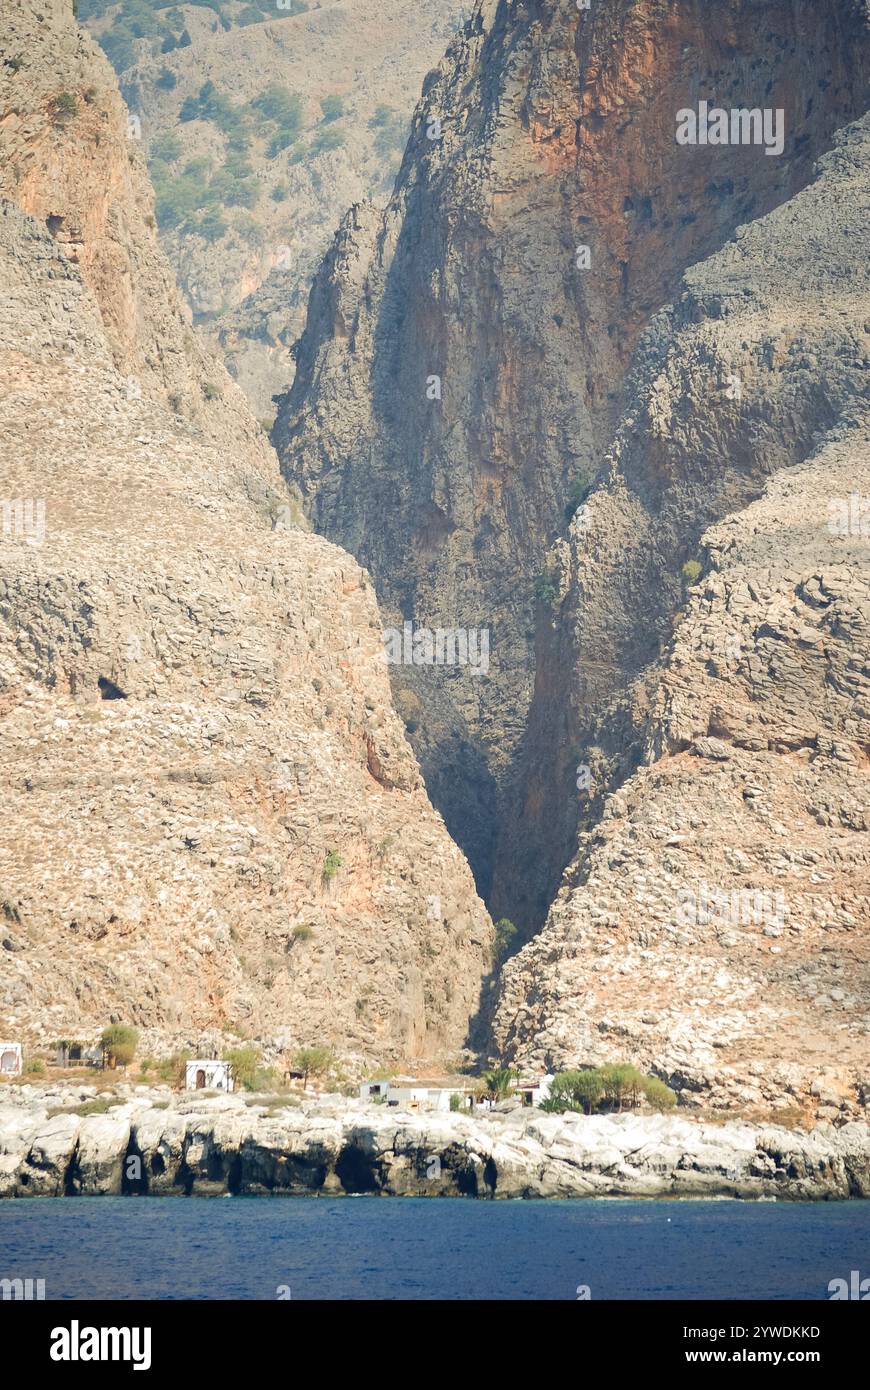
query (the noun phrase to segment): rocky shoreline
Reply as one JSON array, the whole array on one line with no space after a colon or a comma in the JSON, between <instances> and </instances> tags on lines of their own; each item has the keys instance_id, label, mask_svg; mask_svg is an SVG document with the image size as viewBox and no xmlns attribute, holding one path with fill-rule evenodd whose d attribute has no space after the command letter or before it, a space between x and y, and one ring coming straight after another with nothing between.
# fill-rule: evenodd
<instances>
[{"instance_id":1,"label":"rocky shoreline","mask_svg":"<svg viewBox=\"0 0 870 1390\"><path fill-rule=\"evenodd\" d=\"M671 1115L554 1116L528 1109L474 1116L407 1112L335 1096L264 1098L178 1094L165 1089L128 1086L98 1097L93 1087L51 1089L29 1086L9 1087L0 1098L0 1197L35 1197L114 1195L402 1195L493 1198L672 1197L813 1200L870 1197L870 1126L862 1120L835 1127L823 1122L809 1132L737 1122L713 1123Z\"/></svg>"}]
</instances>

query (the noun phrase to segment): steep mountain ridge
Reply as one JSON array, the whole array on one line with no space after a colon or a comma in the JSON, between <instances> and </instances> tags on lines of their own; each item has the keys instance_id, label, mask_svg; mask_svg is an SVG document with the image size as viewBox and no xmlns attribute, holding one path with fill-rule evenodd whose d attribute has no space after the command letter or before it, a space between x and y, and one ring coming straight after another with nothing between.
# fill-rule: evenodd
<instances>
[{"instance_id":1,"label":"steep mountain ridge","mask_svg":"<svg viewBox=\"0 0 870 1390\"><path fill-rule=\"evenodd\" d=\"M382 216L364 204L349 212L314 283L293 386L273 431L284 471L318 530L343 544L370 568L390 621L491 632L489 673L413 665L393 667L394 692L435 802L470 858L481 891L527 930L541 922L547 903L518 904L499 867L511 854L516 762L533 690L536 596L550 596L544 557L593 477L615 421L624 372L642 327L671 296L685 267L721 246L737 225L766 212L802 188L836 128L865 110L870 47L864 6L847 0L825 7L740 0L718 8L659 0L609 0L581 12L568 0L552 5L486 0L427 79L393 198ZM677 112L706 98L731 106L768 106L785 112L784 153L773 159L758 145L691 148L675 141Z\"/></svg>"},{"instance_id":2,"label":"steep mountain ridge","mask_svg":"<svg viewBox=\"0 0 870 1390\"><path fill-rule=\"evenodd\" d=\"M107 62L60 1L26 0L14 10L0 96L5 177L0 228L4 490L0 588L0 701L5 812L0 837L0 1014L4 1033L35 1043L96 1033L112 1018L135 1023L151 1051L249 1037L271 1049L321 1043L369 1062L454 1054L462 1047L491 954L491 927L466 865L429 801L390 698L377 609L369 578L346 553L293 525L293 509L268 443L220 366L208 361L191 334L149 221L150 193Z\"/></svg>"},{"instance_id":3,"label":"steep mountain ridge","mask_svg":"<svg viewBox=\"0 0 870 1390\"><path fill-rule=\"evenodd\" d=\"M580 1065L626 1053L711 1105L792 1104L822 1093L829 1108L864 1088L870 1015L870 566L870 508L862 523L861 500L870 496L870 277L870 116L842 131L808 188L687 273L674 305L655 320L640 346L626 411L598 483L552 560L560 600L553 623L542 627L542 657L525 752L529 804L518 806L511 856L516 881L554 882L581 815L579 846L544 929L505 969L494 1025L495 1046L510 1057ZM687 592L679 567L698 554ZM578 794L574 762L589 774Z\"/></svg>"}]
</instances>

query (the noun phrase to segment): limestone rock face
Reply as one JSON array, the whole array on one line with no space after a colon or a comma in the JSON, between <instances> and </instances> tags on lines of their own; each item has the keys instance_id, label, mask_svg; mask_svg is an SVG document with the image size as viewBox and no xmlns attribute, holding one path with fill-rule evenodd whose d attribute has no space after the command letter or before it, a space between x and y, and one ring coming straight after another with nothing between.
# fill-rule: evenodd
<instances>
[{"instance_id":1,"label":"limestone rock face","mask_svg":"<svg viewBox=\"0 0 870 1390\"><path fill-rule=\"evenodd\" d=\"M841 131L810 186L687 273L670 308L654 320L639 349L627 407L598 482L553 561L562 598L546 638L529 730L529 804L545 799L548 836L531 834L520 805L513 844L518 877L558 858L580 821L579 846L545 928L505 970L494 1026L495 1045L509 1057L579 1065L624 1057L672 1078L686 1099L717 1105L814 1103L826 1074L855 1095L865 1071L870 1025L870 564L870 443L866 387L870 357L867 205L870 188L870 117ZM592 779L579 794L573 782L578 760Z\"/></svg>"},{"instance_id":2,"label":"limestone rock face","mask_svg":"<svg viewBox=\"0 0 870 1390\"><path fill-rule=\"evenodd\" d=\"M229 1035L289 1046L319 1043L372 1059L453 1052L462 1046L489 960L491 928L464 860L428 801L417 765L392 706L372 585L357 563L326 540L294 527L294 509L270 449L220 367L207 366L187 327L164 260L146 223L148 185L122 140L124 113L103 57L74 26L68 6L27 3L15 7L10 42L22 65L1 69L4 199L0 207L0 366L4 506L0 553L0 709L4 813L0 830L0 1017L5 1031L33 1042L93 1034L114 1018L139 1026L145 1050ZM80 114L59 128L51 113L63 91L77 94ZM81 1190L92 1181L82 1157Z\"/></svg>"},{"instance_id":3,"label":"limestone rock face","mask_svg":"<svg viewBox=\"0 0 870 1390\"><path fill-rule=\"evenodd\" d=\"M382 216L363 203L348 214L314 283L292 391L279 412L275 435L285 474L300 490L316 528L344 545L370 568L389 619L492 633L488 674L426 666L395 669L394 686L429 788L498 910L538 926L549 899L544 892L527 911L514 903L516 884L501 866L512 857L512 828L500 850L501 827L525 792L514 783L515 763L532 696L535 664L535 583L579 488L592 480L619 412L623 375L643 327L673 295L685 268L722 246L738 225L762 215L802 188L835 129L864 112L869 50L865 8L857 3L672 4L669 0L596 0L587 12L570 0L545 5L484 0L426 83L393 197ZM772 158L758 145L693 148L676 143L676 112L702 99L783 110L786 135L782 155Z\"/></svg>"},{"instance_id":4,"label":"limestone rock face","mask_svg":"<svg viewBox=\"0 0 870 1390\"><path fill-rule=\"evenodd\" d=\"M48 1095L27 1089L28 1095L11 1093L0 1107L0 1197L80 1195L343 1195L366 1194L503 1199L605 1197L727 1197L806 1200L870 1197L870 1129L864 1120L819 1125L810 1132L742 1123L706 1124L677 1115L555 1116L520 1108L510 1114L438 1115L379 1108L332 1096L275 1106L246 1105L240 1097L147 1096L146 1088L111 1098L107 1113L82 1115L79 1097L65 1093L60 1114Z\"/></svg>"},{"instance_id":5,"label":"limestone rock face","mask_svg":"<svg viewBox=\"0 0 870 1390\"><path fill-rule=\"evenodd\" d=\"M219 362L205 351L191 328L190 316L157 241L152 192L138 140L131 138L128 117L112 68L94 41L76 26L67 0L52 0L44 5L18 0L4 12L2 35L4 63L0 69L0 110L3 114L0 196L11 200L49 232L95 298L104 337L130 399L159 400L204 435L238 451L274 477L267 440ZM58 344L65 322L58 320Z\"/></svg>"}]
</instances>

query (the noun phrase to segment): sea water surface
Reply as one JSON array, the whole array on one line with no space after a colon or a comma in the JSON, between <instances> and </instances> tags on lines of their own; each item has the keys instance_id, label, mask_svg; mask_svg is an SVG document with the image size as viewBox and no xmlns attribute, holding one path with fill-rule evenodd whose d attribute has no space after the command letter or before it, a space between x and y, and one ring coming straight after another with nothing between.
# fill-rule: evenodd
<instances>
[{"instance_id":1,"label":"sea water surface","mask_svg":"<svg viewBox=\"0 0 870 1390\"><path fill-rule=\"evenodd\" d=\"M412 1198L214 1198L89 1198L0 1201L0 1278L45 1279L45 1299L320 1299L575 1300L586 1286L592 1299L827 1299L829 1282L858 1270L870 1276L870 1202L794 1203L599 1200L506 1202Z\"/></svg>"}]
</instances>

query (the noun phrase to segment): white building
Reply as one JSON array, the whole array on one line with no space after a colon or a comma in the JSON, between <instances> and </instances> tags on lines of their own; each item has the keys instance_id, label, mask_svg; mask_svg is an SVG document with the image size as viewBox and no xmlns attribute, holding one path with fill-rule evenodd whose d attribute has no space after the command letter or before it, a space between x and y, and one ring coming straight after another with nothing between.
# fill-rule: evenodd
<instances>
[{"instance_id":1,"label":"white building","mask_svg":"<svg viewBox=\"0 0 870 1390\"><path fill-rule=\"evenodd\" d=\"M228 1092L234 1089L231 1063L214 1059L199 1059L186 1062L185 1090L210 1089Z\"/></svg>"},{"instance_id":2,"label":"white building","mask_svg":"<svg viewBox=\"0 0 870 1390\"><path fill-rule=\"evenodd\" d=\"M386 1100L390 1087L390 1082L383 1080L378 1081L371 1081L360 1083L359 1092L360 1099L381 1099Z\"/></svg>"},{"instance_id":3,"label":"white building","mask_svg":"<svg viewBox=\"0 0 870 1390\"><path fill-rule=\"evenodd\" d=\"M551 1085L554 1079L554 1074L548 1074L542 1078L517 1081L512 1092L521 1098L523 1106L539 1106L545 1100L549 1098Z\"/></svg>"},{"instance_id":4,"label":"white building","mask_svg":"<svg viewBox=\"0 0 870 1390\"><path fill-rule=\"evenodd\" d=\"M23 1049L21 1043L9 1042L0 1042L0 1076L14 1076L21 1075L23 1070Z\"/></svg>"}]
</instances>

